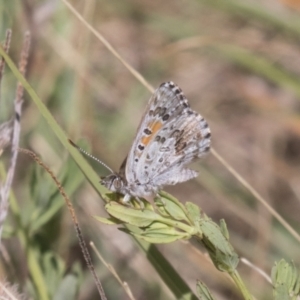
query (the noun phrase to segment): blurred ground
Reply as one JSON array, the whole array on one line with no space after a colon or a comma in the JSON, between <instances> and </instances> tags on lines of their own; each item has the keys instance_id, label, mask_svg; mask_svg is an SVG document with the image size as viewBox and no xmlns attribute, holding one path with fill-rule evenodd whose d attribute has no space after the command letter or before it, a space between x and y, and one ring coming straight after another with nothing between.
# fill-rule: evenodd
<instances>
[{"instance_id":1,"label":"blurred ground","mask_svg":"<svg viewBox=\"0 0 300 300\"><path fill-rule=\"evenodd\" d=\"M206 118L212 130L212 145L269 203L278 212L299 232L300 178L300 83L300 22L298 1L218 1L123 1L71 1L75 7L94 28L102 33L124 58L155 87L166 80L172 80L182 88L192 107ZM128 152L150 94L72 14L61 1L0 1L0 39L4 41L6 28L12 28L13 32L10 56L17 62L25 30L32 32L32 43L27 78L60 125L74 141L83 140L92 153L116 171ZM199 179L165 189L183 202L194 201L215 221L224 218L227 223L232 243L241 257L245 257L269 273L274 261L281 258L292 259L299 265L299 244L237 181L211 154L193 167L200 171ZM115 227L105 226L92 219L91 215L105 215L102 202L86 180L80 177L80 170L73 166L71 174L66 168L68 155L40 115L30 98L26 96L22 120L21 147L33 149L60 176L70 183L75 177L70 196L75 204L86 240L93 240L104 256L115 268L132 289L136 299L164 299L173 297L130 237ZM158 247L194 291L196 278L204 281L219 299L239 299L234 287L207 260L192 244L179 242ZM64 204L54 217L31 237L42 253L51 250L59 256L66 265L66 270L82 259L71 221ZM43 203L44 208L51 205L47 200L49 194L54 195L55 189L47 176L42 174L27 157L20 154L14 188L17 201L24 211L25 222L30 228L35 203ZM24 252L16 236L10 235L3 245L10 258L1 264L0 274L11 282L18 283L26 295L29 289L27 267ZM240 264L239 269L249 288L258 299L271 299L271 288L257 273ZM1 122L11 115L16 81L7 67L1 93ZM109 272L95 258L95 265L110 299L128 299ZM95 287L83 262L82 282L78 299L96 299ZM99 175L108 174L102 167L94 165ZM11 217L9 229L14 228L16 221Z\"/></svg>"}]
</instances>

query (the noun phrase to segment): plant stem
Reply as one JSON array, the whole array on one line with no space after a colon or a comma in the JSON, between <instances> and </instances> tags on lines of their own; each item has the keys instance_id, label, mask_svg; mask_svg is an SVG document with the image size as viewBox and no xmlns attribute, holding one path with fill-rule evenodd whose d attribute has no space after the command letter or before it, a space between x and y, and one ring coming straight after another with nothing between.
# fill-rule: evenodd
<instances>
[{"instance_id":1,"label":"plant stem","mask_svg":"<svg viewBox=\"0 0 300 300\"><path fill-rule=\"evenodd\" d=\"M235 283L238 288L241 292L245 300L253 300L253 298L252 296L246 287L239 274L236 269L234 272L229 272L229 274Z\"/></svg>"}]
</instances>

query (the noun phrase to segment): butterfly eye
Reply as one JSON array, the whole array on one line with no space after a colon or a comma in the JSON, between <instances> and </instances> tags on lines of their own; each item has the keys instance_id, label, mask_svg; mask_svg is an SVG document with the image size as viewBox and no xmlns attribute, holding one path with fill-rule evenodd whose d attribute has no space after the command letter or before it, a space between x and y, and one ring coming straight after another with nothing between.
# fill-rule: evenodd
<instances>
[{"instance_id":1,"label":"butterfly eye","mask_svg":"<svg viewBox=\"0 0 300 300\"><path fill-rule=\"evenodd\" d=\"M122 185L122 182L120 178L119 177L115 177L115 180L114 178L113 183L114 187L117 191L121 189Z\"/></svg>"}]
</instances>

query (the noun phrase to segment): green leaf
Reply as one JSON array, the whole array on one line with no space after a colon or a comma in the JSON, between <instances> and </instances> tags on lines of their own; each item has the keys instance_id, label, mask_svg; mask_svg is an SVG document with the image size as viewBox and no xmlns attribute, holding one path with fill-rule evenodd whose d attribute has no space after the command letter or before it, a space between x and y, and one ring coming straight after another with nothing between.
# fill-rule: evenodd
<instances>
[{"instance_id":1,"label":"green leaf","mask_svg":"<svg viewBox=\"0 0 300 300\"><path fill-rule=\"evenodd\" d=\"M185 237L190 236L195 233L195 229L184 222L179 222L181 221L174 220L169 217L164 217L151 210L146 210L148 209L143 210L131 208L121 205L115 202L109 202L105 207L108 213L115 218L120 220L127 224L139 227L139 228L143 228L144 231L146 227L151 230L154 222L159 222L180 230L184 233L179 235ZM176 238L178 240L178 234Z\"/></svg>"},{"instance_id":2,"label":"green leaf","mask_svg":"<svg viewBox=\"0 0 300 300\"><path fill-rule=\"evenodd\" d=\"M193 203L191 202L186 202L185 207L186 207L187 215L189 219L190 223L192 223L197 229L200 235L201 231L200 225L201 215L201 211L199 207Z\"/></svg>"},{"instance_id":3,"label":"green leaf","mask_svg":"<svg viewBox=\"0 0 300 300\"><path fill-rule=\"evenodd\" d=\"M164 233L163 232L159 233L155 233L151 232L153 233L138 234L132 233L133 235L150 243L159 244L164 244L173 242L178 240L187 238L189 237L188 234L180 233L179 232L173 233L168 232Z\"/></svg>"},{"instance_id":4,"label":"green leaf","mask_svg":"<svg viewBox=\"0 0 300 300\"><path fill-rule=\"evenodd\" d=\"M41 263L46 283L47 281L47 285L48 293L52 296L53 296L57 288L63 277L65 270L65 264L64 262L59 256L52 252L48 252L42 255L41 258Z\"/></svg>"},{"instance_id":5,"label":"green leaf","mask_svg":"<svg viewBox=\"0 0 300 300\"><path fill-rule=\"evenodd\" d=\"M211 258L215 265L220 271L233 272L236 268L238 264L239 260L237 255L234 251L233 248L226 238L218 225L209 219L204 219L200 221L200 226L203 234L202 241L209 253Z\"/></svg>"},{"instance_id":6,"label":"green leaf","mask_svg":"<svg viewBox=\"0 0 300 300\"><path fill-rule=\"evenodd\" d=\"M185 206L188 214L189 219L193 222L198 222L200 220L201 212L200 208L198 206L191 202L186 202Z\"/></svg>"},{"instance_id":7,"label":"green leaf","mask_svg":"<svg viewBox=\"0 0 300 300\"><path fill-rule=\"evenodd\" d=\"M232 249L232 248L225 238L219 226L211 220L209 219L203 219L200 224L201 228L206 239L210 241L210 242L214 248L218 248L221 252L226 253L231 253Z\"/></svg>"},{"instance_id":8,"label":"green leaf","mask_svg":"<svg viewBox=\"0 0 300 300\"><path fill-rule=\"evenodd\" d=\"M117 219L112 217L110 218L105 218L97 216L93 216L93 218L94 218L98 221L104 224L109 225L116 225L123 224L123 222Z\"/></svg>"},{"instance_id":9,"label":"green leaf","mask_svg":"<svg viewBox=\"0 0 300 300\"><path fill-rule=\"evenodd\" d=\"M126 207L115 202L111 202L107 204L106 203L105 208L109 214L118 219L121 220L126 223L136 226L140 227L144 227L148 226L153 222L156 220L162 219L161 218L158 214L153 211L149 210L144 210L144 211L127 207Z\"/></svg>"},{"instance_id":10,"label":"green leaf","mask_svg":"<svg viewBox=\"0 0 300 300\"><path fill-rule=\"evenodd\" d=\"M173 226L169 226L165 224L157 222L154 222L140 233L133 233L134 235L151 243L169 243L177 240L182 239L190 238L192 236L190 234L178 231Z\"/></svg>"},{"instance_id":11,"label":"green leaf","mask_svg":"<svg viewBox=\"0 0 300 300\"><path fill-rule=\"evenodd\" d=\"M69 274L65 276L58 286L58 288L53 298L53 300L77 299L76 295L77 295L79 289L79 285L78 278L76 275L72 274Z\"/></svg>"},{"instance_id":12,"label":"green leaf","mask_svg":"<svg viewBox=\"0 0 300 300\"><path fill-rule=\"evenodd\" d=\"M220 222L220 229L222 233L227 240L229 240L229 233L227 227L227 225L224 219L221 219Z\"/></svg>"},{"instance_id":13,"label":"green leaf","mask_svg":"<svg viewBox=\"0 0 300 300\"><path fill-rule=\"evenodd\" d=\"M163 231L166 229L170 229L171 228L175 230L173 226L170 226L166 224L159 222L154 222L152 223L142 231L152 232L156 232Z\"/></svg>"},{"instance_id":14,"label":"green leaf","mask_svg":"<svg viewBox=\"0 0 300 300\"><path fill-rule=\"evenodd\" d=\"M300 282L299 273L293 262L288 263L283 259L274 264L271 272L271 276L273 284L273 295L275 300L296 300L298 295L300 294Z\"/></svg>"},{"instance_id":15,"label":"green leaf","mask_svg":"<svg viewBox=\"0 0 300 300\"><path fill-rule=\"evenodd\" d=\"M186 214L184 205L175 198L165 192L160 192L161 200L163 204L161 208L162 210L164 209L169 216L176 220L189 222Z\"/></svg>"},{"instance_id":16,"label":"green leaf","mask_svg":"<svg viewBox=\"0 0 300 300\"><path fill-rule=\"evenodd\" d=\"M196 289L196 293L197 295L200 300L215 300L211 294L207 286L202 282L198 280L197 282Z\"/></svg>"}]
</instances>

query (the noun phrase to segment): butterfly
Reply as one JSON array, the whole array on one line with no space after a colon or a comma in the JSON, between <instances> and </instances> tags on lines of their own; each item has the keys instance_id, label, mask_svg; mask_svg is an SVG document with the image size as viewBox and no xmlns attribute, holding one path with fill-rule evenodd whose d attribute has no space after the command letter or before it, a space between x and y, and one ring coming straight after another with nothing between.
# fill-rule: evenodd
<instances>
[{"instance_id":1,"label":"butterfly","mask_svg":"<svg viewBox=\"0 0 300 300\"><path fill-rule=\"evenodd\" d=\"M132 197L138 199L143 198L151 202L157 196L159 191L166 185L172 185L192 179L198 175L197 171L185 167L209 152L211 141L211 133L207 122L201 115L191 109L188 102L181 89L171 81L163 83L155 90L148 103L129 153L121 165L119 172L114 172L108 176L102 177L100 183L110 190L124 195L123 202L128 203Z\"/></svg>"}]
</instances>

